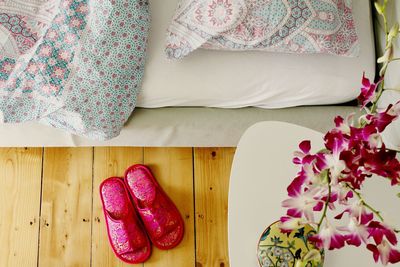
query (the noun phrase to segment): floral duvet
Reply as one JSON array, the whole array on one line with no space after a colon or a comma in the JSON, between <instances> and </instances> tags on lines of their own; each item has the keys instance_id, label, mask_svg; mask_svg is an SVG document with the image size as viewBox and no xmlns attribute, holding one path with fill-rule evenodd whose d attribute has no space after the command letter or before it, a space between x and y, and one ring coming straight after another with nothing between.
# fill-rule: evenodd
<instances>
[{"instance_id":1,"label":"floral duvet","mask_svg":"<svg viewBox=\"0 0 400 267\"><path fill-rule=\"evenodd\" d=\"M143 74L149 23L149 9L147 0L0 0L0 112L4 123L16 123L35 120L93 139L105 140L117 136L135 107L136 95L140 87Z\"/></svg>"}]
</instances>

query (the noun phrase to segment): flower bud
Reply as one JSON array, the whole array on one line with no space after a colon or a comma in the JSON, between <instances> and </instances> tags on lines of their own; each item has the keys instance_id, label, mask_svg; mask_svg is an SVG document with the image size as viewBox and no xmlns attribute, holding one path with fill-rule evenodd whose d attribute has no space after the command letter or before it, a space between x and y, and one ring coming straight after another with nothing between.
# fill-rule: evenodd
<instances>
[{"instance_id":1,"label":"flower bud","mask_svg":"<svg viewBox=\"0 0 400 267\"><path fill-rule=\"evenodd\" d=\"M395 39L398 35L399 31L399 24L397 21L392 27L388 35L388 42L392 42L394 38Z\"/></svg>"},{"instance_id":2,"label":"flower bud","mask_svg":"<svg viewBox=\"0 0 400 267\"><path fill-rule=\"evenodd\" d=\"M385 8L377 2L374 3L375 7L375 8L379 15L383 15L385 11Z\"/></svg>"}]
</instances>

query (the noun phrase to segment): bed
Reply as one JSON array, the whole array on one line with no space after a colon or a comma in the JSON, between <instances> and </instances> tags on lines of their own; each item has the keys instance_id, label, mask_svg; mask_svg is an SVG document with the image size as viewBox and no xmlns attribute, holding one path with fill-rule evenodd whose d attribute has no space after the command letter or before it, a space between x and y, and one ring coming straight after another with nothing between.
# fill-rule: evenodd
<instances>
[{"instance_id":1,"label":"bed","mask_svg":"<svg viewBox=\"0 0 400 267\"><path fill-rule=\"evenodd\" d=\"M362 72L372 78L375 72L375 46L371 5L364 0L353 0L353 7L355 20L360 42L360 56L353 58L319 54L313 55L295 55L261 52L226 52L206 50L199 50L182 60L170 61L165 56L165 31L175 10L177 0L151 0L150 4L152 20L145 74L136 109L131 116L119 136L108 141L94 141L33 122L18 124L0 124L0 147L43 146L228 146L236 146L242 133L251 125L259 121L274 120L294 123L320 131L324 131L332 127L332 117L358 111L353 101L358 93Z\"/></svg>"}]
</instances>

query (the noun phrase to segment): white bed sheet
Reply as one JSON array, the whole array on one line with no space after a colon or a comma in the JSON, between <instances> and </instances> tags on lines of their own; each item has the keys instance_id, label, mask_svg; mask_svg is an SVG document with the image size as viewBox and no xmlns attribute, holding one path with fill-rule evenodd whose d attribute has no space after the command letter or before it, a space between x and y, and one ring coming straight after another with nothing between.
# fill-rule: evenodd
<instances>
[{"instance_id":1,"label":"white bed sheet","mask_svg":"<svg viewBox=\"0 0 400 267\"><path fill-rule=\"evenodd\" d=\"M152 19L152 27L148 50L148 57L142 89L138 99L138 106L151 108L171 106L201 106L231 108L254 106L265 108L277 108L304 105L334 104L348 101L354 99L358 95L363 71L371 78L375 72L375 54L370 3L366 0L353 0L353 9L360 41L361 49L360 57L354 58L349 58L330 55L299 55L262 52L238 52L199 50L180 61L172 61L167 59L164 52L165 38L165 33L175 10L178 0L150 0Z\"/></svg>"}]
</instances>

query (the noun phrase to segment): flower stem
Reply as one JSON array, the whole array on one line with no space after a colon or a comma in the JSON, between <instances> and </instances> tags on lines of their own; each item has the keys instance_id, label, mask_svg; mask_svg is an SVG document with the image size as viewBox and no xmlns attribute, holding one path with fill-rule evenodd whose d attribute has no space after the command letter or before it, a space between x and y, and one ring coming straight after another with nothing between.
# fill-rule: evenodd
<instances>
[{"instance_id":1,"label":"flower stem","mask_svg":"<svg viewBox=\"0 0 400 267\"><path fill-rule=\"evenodd\" d=\"M382 79L382 81L380 84L376 99L373 102L373 104L371 110L371 114L373 114L375 113L377 108L377 104L384 90L384 79ZM384 24L385 38L385 46L387 49L389 42L389 31L388 24L386 16L386 14L382 14L381 16L382 16ZM386 72L386 69L381 76L382 77L384 77ZM384 8L386 9L387 2L384 3Z\"/></svg>"},{"instance_id":2,"label":"flower stem","mask_svg":"<svg viewBox=\"0 0 400 267\"><path fill-rule=\"evenodd\" d=\"M373 104L371 108L371 114L372 114L376 113L377 107L378 102L380 98L381 97L384 90L384 80L382 80L382 81L379 85L379 89L377 93L376 99L373 102Z\"/></svg>"},{"instance_id":3,"label":"flower stem","mask_svg":"<svg viewBox=\"0 0 400 267\"><path fill-rule=\"evenodd\" d=\"M323 213L318 224L317 231L318 233L320 230L320 228L323 222L326 217L326 215L328 207L331 197L331 184L330 186L331 181L329 171L327 175L328 183L328 193L326 201L325 201Z\"/></svg>"},{"instance_id":4,"label":"flower stem","mask_svg":"<svg viewBox=\"0 0 400 267\"><path fill-rule=\"evenodd\" d=\"M385 13L381 15L383 19L384 33L385 31L386 37L386 44L388 43L389 31L388 23L387 18ZM384 4L385 8L385 10L387 5L386 3Z\"/></svg>"},{"instance_id":5,"label":"flower stem","mask_svg":"<svg viewBox=\"0 0 400 267\"><path fill-rule=\"evenodd\" d=\"M364 198L362 196L358 191L348 184L346 184L349 189L356 195L363 205L367 208L373 213L380 219L380 221L384 222L384 218L381 216L381 212L375 209L371 206L365 202Z\"/></svg>"}]
</instances>

